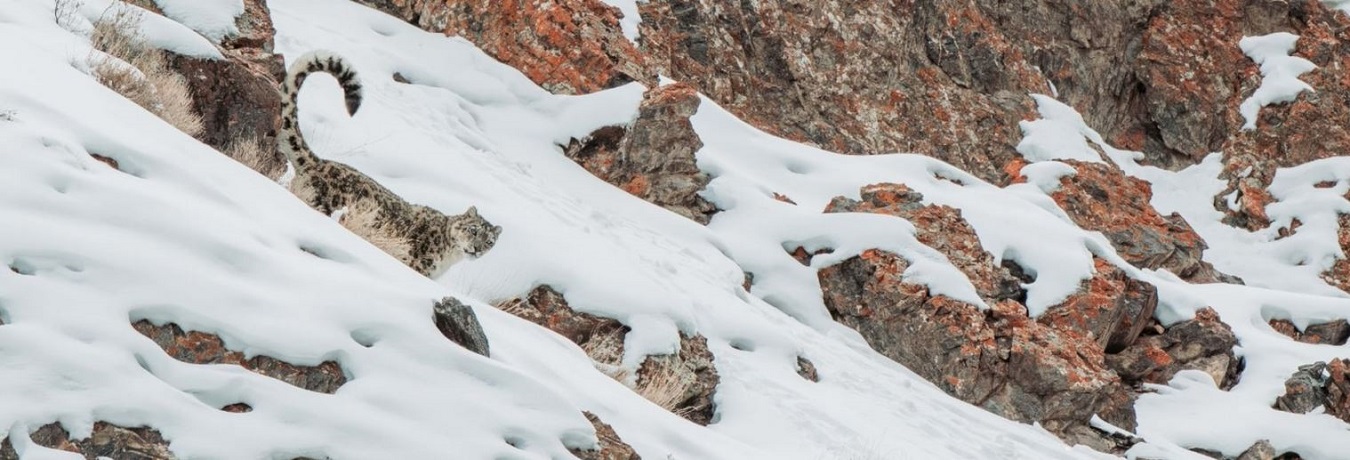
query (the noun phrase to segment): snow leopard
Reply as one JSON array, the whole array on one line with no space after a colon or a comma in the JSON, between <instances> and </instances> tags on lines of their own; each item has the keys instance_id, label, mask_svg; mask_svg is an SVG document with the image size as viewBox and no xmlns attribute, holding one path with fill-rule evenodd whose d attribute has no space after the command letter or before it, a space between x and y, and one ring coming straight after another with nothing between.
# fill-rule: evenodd
<instances>
[{"instance_id":1,"label":"snow leopard","mask_svg":"<svg viewBox=\"0 0 1350 460\"><path fill-rule=\"evenodd\" d=\"M478 258L495 245L502 228L481 217L474 205L461 215L449 216L428 207L408 202L356 169L338 162L319 158L308 147L298 126L298 91L309 74L320 72L334 76L343 89L348 113L354 116L361 105L363 87L354 69L345 58L327 51L314 51L304 55L291 66L283 83L281 132L277 137L279 149L293 166L295 175L291 183L291 191L313 208L337 219L347 228L425 276L435 278L455 263L467 257Z\"/></svg>"}]
</instances>

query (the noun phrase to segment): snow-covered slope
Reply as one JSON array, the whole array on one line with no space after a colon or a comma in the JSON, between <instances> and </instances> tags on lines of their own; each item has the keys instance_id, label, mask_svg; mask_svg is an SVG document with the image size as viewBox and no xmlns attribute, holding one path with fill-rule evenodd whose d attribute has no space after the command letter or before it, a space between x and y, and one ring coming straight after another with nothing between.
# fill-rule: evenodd
<instances>
[{"instance_id":1,"label":"snow-covered slope","mask_svg":"<svg viewBox=\"0 0 1350 460\"><path fill-rule=\"evenodd\" d=\"M1130 153L1111 150L1069 108L1039 97L1047 123L1032 124L1026 152L1050 152L1095 143L1127 171L1153 182L1160 211L1180 211L1211 244L1207 259L1260 287L1186 285L1166 273L1141 272L1122 260L1101 235L1076 228L1045 193L1066 170L1052 160L1027 167L1031 182L1000 189L932 158L915 155L847 157L770 137L705 100L693 123L705 143L699 166L715 178L705 194L723 210L707 228L629 195L595 178L562 155L556 144L634 118L643 88L635 84L587 96L553 96L460 39L432 34L346 0L270 0L279 53L291 59L313 49L329 49L353 61L366 87L366 103L355 117L346 116L338 86L328 77L313 77L301 95L302 127L318 155L352 165L409 200L455 214L473 205L505 231L487 256L453 266L439 281L426 280L307 207L279 186L170 127L69 64L89 52L84 39L53 24L48 0L21 0L0 4L0 44L0 85L0 187L0 282L0 396L0 426L21 447L27 431L56 420L80 437L98 420L158 428L181 457L447 458L570 458L566 448L590 446L595 436L581 411L595 412L646 459L1091 458L1102 454L1065 445L1037 427L1010 422L956 400L869 348L856 332L832 322L822 303L815 270L869 248L889 249L914 262L905 277L952 297L983 305L970 282L938 253L916 241L911 224L894 217L818 212L833 196L857 196L860 185L905 182L932 202L960 208L994 257L1014 259L1040 276L1028 288L1028 307L1036 313L1060 301L1092 274L1094 254L1160 287L1160 317L1171 323L1212 305L1237 332L1248 364L1240 385L1226 393L1189 373L1139 401L1141 456L1183 458L1194 455L1176 446L1204 446L1234 455L1261 438L1316 459L1350 451L1344 424L1326 415L1292 416L1268 408L1298 364L1350 354L1350 348L1293 343L1269 328L1265 319L1288 318L1298 324L1347 316L1350 300L1317 279L1321 264L1334 256L1335 208L1299 204L1345 196L1350 170L1342 160L1329 169L1288 170L1276 194L1303 223L1317 232L1275 243L1272 236L1233 234L1203 202L1217 172L1210 161L1177 174L1138 166ZM677 349L680 331L706 336L720 376L715 422L705 428L668 413L601 373L575 344L488 305L526 293L540 283L556 287L576 309L621 320L629 328L624 365ZM129 326L143 318L219 334L237 348L306 365L336 359L351 380L333 395L314 394L235 368L176 362ZM442 338L431 323L431 302L447 294L471 301L492 343L491 360L471 353ZM230 8L181 8L193 2L162 0L167 13L201 32ZM834 248L805 268L783 251L793 246ZM816 362L821 381L809 382L794 373L798 355ZM247 414L224 413L214 407L236 399L255 407ZM202 41L165 38L159 46L192 49ZM757 274L752 293L741 288L745 270ZM1339 179L1338 189L1313 189L1313 181ZM89 155L114 158L122 170L113 169ZM773 200L774 192L789 195L799 206ZM395 83L395 72L416 84ZM1275 419L1283 429L1261 429Z\"/></svg>"}]
</instances>

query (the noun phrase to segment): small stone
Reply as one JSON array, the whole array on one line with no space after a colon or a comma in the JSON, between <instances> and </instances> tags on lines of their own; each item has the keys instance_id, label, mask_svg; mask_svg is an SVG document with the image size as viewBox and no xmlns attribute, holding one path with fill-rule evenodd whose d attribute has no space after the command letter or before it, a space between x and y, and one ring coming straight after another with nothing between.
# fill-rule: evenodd
<instances>
[{"instance_id":1,"label":"small stone","mask_svg":"<svg viewBox=\"0 0 1350 460\"><path fill-rule=\"evenodd\" d=\"M490 352L488 340L473 310L453 297L446 297L435 303L433 310L433 318L436 326L445 337L473 352L485 356L490 356Z\"/></svg>"},{"instance_id":2,"label":"small stone","mask_svg":"<svg viewBox=\"0 0 1350 460\"><path fill-rule=\"evenodd\" d=\"M812 382L819 382L819 377L816 368L812 362L806 358L798 355L797 360L797 374Z\"/></svg>"}]
</instances>

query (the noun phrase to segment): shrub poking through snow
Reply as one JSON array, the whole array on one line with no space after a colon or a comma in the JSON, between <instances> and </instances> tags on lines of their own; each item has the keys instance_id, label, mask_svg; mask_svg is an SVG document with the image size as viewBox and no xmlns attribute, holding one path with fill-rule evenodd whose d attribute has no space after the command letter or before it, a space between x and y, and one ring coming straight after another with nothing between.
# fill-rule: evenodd
<instances>
[{"instance_id":1,"label":"shrub poking through snow","mask_svg":"<svg viewBox=\"0 0 1350 460\"><path fill-rule=\"evenodd\" d=\"M176 458L168 447L169 443L157 430L147 427L127 428L100 421L94 423L91 434L86 438L73 440L60 423L51 423L40 427L28 435L31 442L42 447L80 454L88 458L130 458L159 460ZM20 458L9 438L0 442L0 459L13 459Z\"/></svg>"},{"instance_id":2,"label":"shrub poking through snow","mask_svg":"<svg viewBox=\"0 0 1350 460\"><path fill-rule=\"evenodd\" d=\"M193 111L188 84L184 78L169 68L166 53L149 45L141 35L139 26L143 19L142 10L119 2L93 23L90 39L92 47L99 52L90 53L88 66L92 75L102 84L129 99L185 133L196 137L203 132L203 124L200 116Z\"/></svg>"}]
</instances>

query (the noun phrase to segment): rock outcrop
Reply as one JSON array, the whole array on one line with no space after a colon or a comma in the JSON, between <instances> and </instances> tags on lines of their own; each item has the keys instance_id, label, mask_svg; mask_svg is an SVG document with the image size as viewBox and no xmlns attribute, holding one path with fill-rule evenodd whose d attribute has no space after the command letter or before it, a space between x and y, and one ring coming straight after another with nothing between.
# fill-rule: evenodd
<instances>
[{"instance_id":1,"label":"rock outcrop","mask_svg":"<svg viewBox=\"0 0 1350 460\"><path fill-rule=\"evenodd\" d=\"M713 356L707 345L706 339L700 335L686 335L681 333L680 350L673 354L648 356L638 368L636 390L649 400L695 423L705 426L712 422L715 412L713 397L720 379L713 364Z\"/></svg>"},{"instance_id":2,"label":"rock outcrop","mask_svg":"<svg viewBox=\"0 0 1350 460\"><path fill-rule=\"evenodd\" d=\"M624 356L623 339L629 328L615 320L572 310L563 295L547 285L541 285L522 298L513 299L499 304L500 309L549 329L579 345L595 361L597 368L633 388L635 392L663 408L701 425L708 425L714 417L715 409L712 398L720 379L713 364L713 357L703 336L681 334L679 349L668 355L654 355L645 357L636 370L636 378L629 382L630 373L618 366Z\"/></svg>"},{"instance_id":3,"label":"rock outcrop","mask_svg":"<svg viewBox=\"0 0 1350 460\"><path fill-rule=\"evenodd\" d=\"M1077 331L1092 337L1105 352L1115 353L1134 343L1152 319L1158 300L1157 288L1149 283L1131 278L1118 268L1101 259L1094 259L1095 272L1092 278L1083 281L1081 288L1062 303L1049 309L1039 317L1038 321L1058 329Z\"/></svg>"},{"instance_id":4,"label":"rock outcrop","mask_svg":"<svg viewBox=\"0 0 1350 460\"><path fill-rule=\"evenodd\" d=\"M1268 321L1273 329L1297 341L1312 344L1344 345L1350 337L1350 322L1344 319L1340 319L1322 323L1310 324L1300 331L1291 321L1279 319Z\"/></svg>"},{"instance_id":5,"label":"rock outcrop","mask_svg":"<svg viewBox=\"0 0 1350 460\"><path fill-rule=\"evenodd\" d=\"M1343 214L1339 219L1338 242L1342 252L1345 257L1338 259L1333 263L1332 267L1322 274L1323 279L1331 285L1347 293L1350 293L1350 214ZM1350 200L1349 195L1346 200Z\"/></svg>"},{"instance_id":6,"label":"rock outcrop","mask_svg":"<svg viewBox=\"0 0 1350 460\"><path fill-rule=\"evenodd\" d=\"M1061 178L1060 187L1050 195L1078 226L1088 230L1101 232L1112 244L1118 253L1133 265L1147 269L1166 269L1188 281L1202 282L1235 281L1230 277L1218 272L1207 262L1203 262L1202 255L1207 246L1197 233L1179 215L1161 216L1150 204L1152 191L1148 183L1137 178L1126 176L1117 169L1101 163L1065 161L1078 172Z\"/></svg>"},{"instance_id":7,"label":"rock outcrop","mask_svg":"<svg viewBox=\"0 0 1350 460\"><path fill-rule=\"evenodd\" d=\"M46 424L28 435L35 444L45 447L77 454L89 459L102 458L125 459L170 460L175 458L169 448L169 442L156 430L146 427L125 428L100 421L94 423L92 435L84 439L72 440L68 432L58 423ZM8 438L0 442L0 460L18 460L19 456Z\"/></svg>"},{"instance_id":8,"label":"rock outcrop","mask_svg":"<svg viewBox=\"0 0 1350 460\"><path fill-rule=\"evenodd\" d=\"M202 59L184 56L174 56L170 63L174 70L183 75L189 84L193 109L202 117L204 128L200 140L272 179L280 177L285 170L285 161L275 150L275 137L280 123L281 95L277 88L285 72L282 57L273 53L274 29L266 2L262 0L245 0L245 12L236 19L238 34L225 37L219 44L224 60Z\"/></svg>"},{"instance_id":9,"label":"rock outcrop","mask_svg":"<svg viewBox=\"0 0 1350 460\"><path fill-rule=\"evenodd\" d=\"M1077 435L1086 431L1089 418L1096 413L1117 426L1132 430L1135 425L1132 405L1134 396L1105 364L1104 354L1096 341L1075 331L1056 329L1027 317L1026 308L1011 299L991 304L990 311L942 296L931 296L925 287L904 282L901 276L909 264L902 257L883 251L871 250L818 272L825 303L835 320L858 331L874 349L902 364L954 396L1010 419L1037 423L1062 436ZM1110 450L1114 444L1099 435L1096 447Z\"/></svg>"},{"instance_id":10,"label":"rock outcrop","mask_svg":"<svg viewBox=\"0 0 1350 460\"><path fill-rule=\"evenodd\" d=\"M918 241L939 251L959 270L969 278L982 298L991 301L1010 299L1025 301L1025 290L1021 287L1021 283L1007 268L994 263L993 256L984 250L973 228L961 217L961 210L947 206L921 204L924 196L901 184L873 184L860 189L860 201L836 196L827 207L824 212L863 212L890 215L906 219L916 227Z\"/></svg>"},{"instance_id":11,"label":"rock outcrop","mask_svg":"<svg viewBox=\"0 0 1350 460\"><path fill-rule=\"evenodd\" d=\"M640 456L635 452L633 448L622 440L610 425L604 422L597 416L590 412L582 412L588 421L594 426L598 440L597 449L591 450L571 449L570 452L581 460L641 460Z\"/></svg>"},{"instance_id":12,"label":"rock outcrop","mask_svg":"<svg viewBox=\"0 0 1350 460\"><path fill-rule=\"evenodd\" d=\"M311 391L332 394L348 380L338 362L326 361L316 366L306 366L296 365L263 355L259 355L246 359L244 353L227 349L223 341L217 335L195 331L188 332L172 322L158 327L145 319L132 324L136 330L152 340L170 356L180 361L198 364L233 364L253 372Z\"/></svg>"},{"instance_id":13,"label":"rock outcrop","mask_svg":"<svg viewBox=\"0 0 1350 460\"><path fill-rule=\"evenodd\" d=\"M1296 413L1308 413L1320 407L1324 408L1326 413L1350 423L1350 359L1336 359L1329 362L1319 362L1302 366L1285 382L1286 393L1276 399L1274 407L1279 410Z\"/></svg>"},{"instance_id":14,"label":"rock outcrop","mask_svg":"<svg viewBox=\"0 0 1350 460\"><path fill-rule=\"evenodd\" d=\"M1237 383L1242 364L1232 351L1238 342L1230 327L1221 322L1216 312L1208 307L1197 311L1194 319L1179 322L1158 333L1161 328L1146 330L1146 334L1121 352L1107 356L1107 364L1127 382L1165 384L1180 370L1200 370L1211 376L1218 387L1228 389Z\"/></svg>"},{"instance_id":15,"label":"rock outcrop","mask_svg":"<svg viewBox=\"0 0 1350 460\"><path fill-rule=\"evenodd\" d=\"M647 67L645 57L623 34L619 21L623 14L600 0L510 0L500 1L478 0L357 0L359 2L405 20L426 30L464 37L495 58L518 69L542 87L559 94L584 94L639 80L650 87L656 86L656 74Z\"/></svg>"},{"instance_id":16,"label":"rock outcrop","mask_svg":"<svg viewBox=\"0 0 1350 460\"><path fill-rule=\"evenodd\" d=\"M567 156L601 179L645 200L703 224L707 223L717 209L698 194L711 179L697 168L695 153L704 146L689 120L699 107L700 101L697 91L688 85L678 83L648 90L644 96L637 118L630 127L615 126L602 128L583 140L573 140L566 150Z\"/></svg>"},{"instance_id":17,"label":"rock outcrop","mask_svg":"<svg viewBox=\"0 0 1350 460\"><path fill-rule=\"evenodd\" d=\"M1350 95L1350 70L1345 57L1350 51L1350 17L1314 0L1248 0L1240 3L1247 7L1246 14L1219 16L1221 20L1194 18L1204 25L1242 22L1246 35L1257 35L1281 31L1291 32L1300 36L1292 55L1306 59L1318 67L1298 78L1313 87L1316 92L1304 92L1292 103L1272 105L1260 110L1256 131L1230 131L1220 146L1214 150L1224 153L1224 179L1229 181L1228 187L1215 198L1215 208L1228 214L1227 223L1252 229L1263 228L1269 224L1264 208L1275 200L1266 191L1278 168L1290 167L1350 152L1350 106L1344 102ZM1249 61L1229 72L1243 72L1241 97L1246 97L1259 83L1256 64ZM1236 105L1213 106L1214 111L1235 111ZM1230 209L1226 198L1234 193L1235 209ZM1190 112L1205 111L1206 107L1186 107ZM1238 37L1230 35L1229 43L1235 43ZM1207 68L1196 68L1197 75ZM1207 65L1207 61L1197 61L1198 65Z\"/></svg>"}]
</instances>

